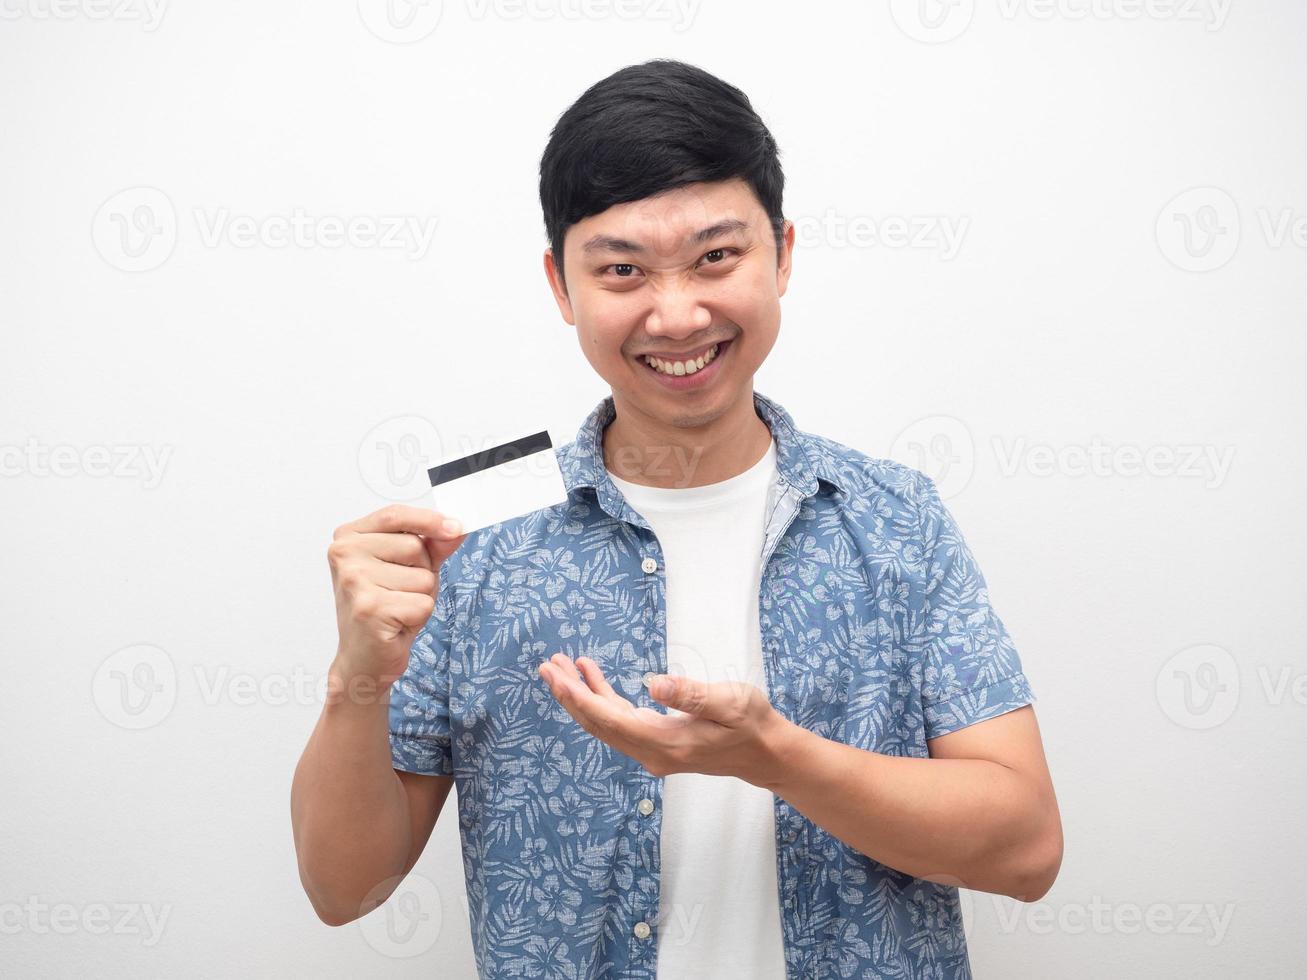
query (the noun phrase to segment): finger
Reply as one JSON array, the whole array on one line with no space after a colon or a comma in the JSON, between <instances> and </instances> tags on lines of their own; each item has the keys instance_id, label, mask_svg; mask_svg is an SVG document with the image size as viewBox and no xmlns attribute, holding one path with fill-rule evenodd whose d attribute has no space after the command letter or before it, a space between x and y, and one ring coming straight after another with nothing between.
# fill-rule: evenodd
<instances>
[{"instance_id":1,"label":"finger","mask_svg":"<svg viewBox=\"0 0 1307 980\"><path fill-rule=\"evenodd\" d=\"M585 701L586 695L577 692L574 685L564 688L559 700L583 729L595 737L633 757L641 754L632 748L637 742L623 727L627 716L616 713L592 693L587 696L596 700Z\"/></svg>"},{"instance_id":2,"label":"finger","mask_svg":"<svg viewBox=\"0 0 1307 980\"><path fill-rule=\"evenodd\" d=\"M462 534L452 538L433 538L424 536L422 540L427 550L429 559L433 568L438 569L443 563L463 542L468 534Z\"/></svg>"},{"instance_id":3,"label":"finger","mask_svg":"<svg viewBox=\"0 0 1307 980\"><path fill-rule=\"evenodd\" d=\"M598 664L590 658L584 656L578 658L575 662L580 671L582 676L591 689L602 696L617 698L621 697L608 682Z\"/></svg>"},{"instance_id":4,"label":"finger","mask_svg":"<svg viewBox=\"0 0 1307 980\"><path fill-rule=\"evenodd\" d=\"M560 682L572 685L575 694L579 697L588 691L595 697L602 699L615 707L621 715L629 717L636 713L635 706L607 682L597 664L591 658L582 657L573 662L565 654L557 653L546 662Z\"/></svg>"},{"instance_id":5,"label":"finger","mask_svg":"<svg viewBox=\"0 0 1307 980\"><path fill-rule=\"evenodd\" d=\"M410 533L386 533L364 532L356 535L352 543L365 553L380 560L391 563L431 569L431 559L423 539L418 535Z\"/></svg>"},{"instance_id":6,"label":"finger","mask_svg":"<svg viewBox=\"0 0 1307 980\"><path fill-rule=\"evenodd\" d=\"M694 719L684 715L670 716L649 708L633 706L610 687L608 689L626 710L615 715L625 727L615 724L605 731L602 717L597 715L580 700L581 690L574 686L577 682L566 675L559 663L549 659L540 665L540 673L550 686L551 692L583 729L633 758L649 753L657 747L665 748L681 744L668 739L682 735L687 726L696 723ZM589 658L579 658L579 663Z\"/></svg>"},{"instance_id":7,"label":"finger","mask_svg":"<svg viewBox=\"0 0 1307 980\"><path fill-rule=\"evenodd\" d=\"M405 532L418 534L430 540L449 541L460 539L463 535L461 526L453 515L446 515L430 508L396 504L390 504L344 527L358 533L398 533ZM444 524L446 520L456 521L456 526L448 527Z\"/></svg>"},{"instance_id":8,"label":"finger","mask_svg":"<svg viewBox=\"0 0 1307 980\"><path fill-rule=\"evenodd\" d=\"M571 666L571 660L561 653L557 653L542 664L546 669L546 675L556 696L567 690L576 689L584 689L588 691L587 685Z\"/></svg>"},{"instance_id":9,"label":"finger","mask_svg":"<svg viewBox=\"0 0 1307 980\"><path fill-rule=\"evenodd\" d=\"M549 661L545 661L540 666L539 670L549 687L551 694L587 732L595 734L589 723L589 716L578 706L577 697L576 682L566 676L559 666Z\"/></svg>"},{"instance_id":10,"label":"finger","mask_svg":"<svg viewBox=\"0 0 1307 980\"><path fill-rule=\"evenodd\" d=\"M375 584L389 590L434 595L438 582L437 574L429 568L396 564L375 559L369 559L366 564L366 575Z\"/></svg>"},{"instance_id":11,"label":"finger","mask_svg":"<svg viewBox=\"0 0 1307 980\"><path fill-rule=\"evenodd\" d=\"M625 740L633 734L625 729L625 722L632 717L629 711L621 711L615 704L591 690L584 680L576 671L569 658L557 653L546 665L551 682L551 689L557 698L585 730L616 746L614 739Z\"/></svg>"},{"instance_id":12,"label":"finger","mask_svg":"<svg viewBox=\"0 0 1307 980\"><path fill-rule=\"evenodd\" d=\"M715 720L721 715L721 707L713 696L712 685L705 682L679 674L663 674L655 677L649 685L651 697L660 703L694 717Z\"/></svg>"},{"instance_id":13,"label":"finger","mask_svg":"<svg viewBox=\"0 0 1307 980\"><path fill-rule=\"evenodd\" d=\"M387 592L379 608L379 616L410 629L417 628L426 624L434 610L435 600L431 595L406 592Z\"/></svg>"},{"instance_id":14,"label":"finger","mask_svg":"<svg viewBox=\"0 0 1307 980\"><path fill-rule=\"evenodd\" d=\"M571 658L560 652L553 655L550 660L568 680L579 684L588 688L586 681L580 674Z\"/></svg>"},{"instance_id":15,"label":"finger","mask_svg":"<svg viewBox=\"0 0 1307 980\"><path fill-rule=\"evenodd\" d=\"M539 667L540 676L545 680L555 697L559 697L565 685L570 683L559 667L550 660L546 660L541 663Z\"/></svg>"}]
</instances>

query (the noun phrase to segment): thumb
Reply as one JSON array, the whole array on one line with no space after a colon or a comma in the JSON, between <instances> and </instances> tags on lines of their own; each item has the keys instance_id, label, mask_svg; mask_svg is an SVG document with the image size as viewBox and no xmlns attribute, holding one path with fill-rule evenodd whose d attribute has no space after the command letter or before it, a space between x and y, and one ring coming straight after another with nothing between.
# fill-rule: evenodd
<instances>
[{"instance_id":1,"label":"thumb","mask_svg":"<svg viewBox=\"0 0 1307 980\"><path fill-rule=\"evenodd\" d=\"M709 703L707 683L678 674L657 674L647 680L651 696L658 702L696 717L705 716Z\"/></svg>"},{"instance_id":2,"label":"thumb","mask_svg":"<svg viewBox=\"0 0 1307 980\"><path fill-rule=\"evenodd\" d=\"M433 569L438 573L444 562L464 541L468 537L468 533L464 533L455 538L444 538L424 537L423 541L426 547Z\"/></svg>"}]
</instances>

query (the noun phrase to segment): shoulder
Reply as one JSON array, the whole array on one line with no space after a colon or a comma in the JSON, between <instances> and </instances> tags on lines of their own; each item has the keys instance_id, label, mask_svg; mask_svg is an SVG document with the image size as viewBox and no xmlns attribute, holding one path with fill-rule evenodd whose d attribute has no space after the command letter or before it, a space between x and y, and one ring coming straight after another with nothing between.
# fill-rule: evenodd
<instances>
[{"instance_id":1,"label":"shoulder","mask_svg":"<svg viewBox=\"0 0 1307 980\"><path fill-rule=\"evenodd\" d=\"M839 522L819 521L819 526L828 526L833 534L838 526L857 537L857 548L873 557L876 562L894 568L897 576L924 582L930 573L930 567L943 543L947 551L958 532L933 479L923 471L889 458L875 456L818 434L800 433L818 476L837 487L838 491L822 492L816 498L839 510Z\"/></svg>"},{"instance_id":2,"label":"shoulder","mask_svg":"<svg viewBox=\"0 0 1307 980\"><path fill-rule=\"evenodd\" d=\"M889 458L875 456L821 435L800 430L799 434L818 477L839 487L850 501L877 502L914 515L920 514L937 494L932 478L919 470Z\"/></svg>"}]
</instances>

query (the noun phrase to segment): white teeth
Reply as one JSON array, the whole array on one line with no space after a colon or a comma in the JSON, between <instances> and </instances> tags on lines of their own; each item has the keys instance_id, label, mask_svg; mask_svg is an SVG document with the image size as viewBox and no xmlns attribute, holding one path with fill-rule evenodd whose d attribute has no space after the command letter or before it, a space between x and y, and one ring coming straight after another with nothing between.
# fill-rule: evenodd
<instances>
[{"instance_id":1,"label":"white teeth","mask_svg":"<svg viewBox=\"0 0 1307 980\"><path fill-rule=\"evenodd\" d=\"M681 362L668 362L649 356L645 357L646 363L661 373L682 376L695 373L702 369L714 360L718 352L719 345L715 345L704 354L693 360Z\"/></svg>"}]
</instances>

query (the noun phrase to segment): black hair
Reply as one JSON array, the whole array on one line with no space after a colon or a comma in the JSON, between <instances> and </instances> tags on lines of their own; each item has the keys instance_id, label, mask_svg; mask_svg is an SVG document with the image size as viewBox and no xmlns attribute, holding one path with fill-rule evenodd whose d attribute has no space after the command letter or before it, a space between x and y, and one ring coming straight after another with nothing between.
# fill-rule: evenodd
<instances>
[{"instance_id":1,"label":"black hair","mask_svg":"<svg viewBox=\"0 0 1307 980\"><path fill-rule=\"evenodd\" d=\"M563 240L569 227L614 205L638 200L691 183L741 178L749 184L771 221L779 255L783 238L782 202L784 179L775 140L742 91L696 66L672 59L656 59L621 69L591 86L557 120L541 160L539 192L547 235L560 276L563 272Z\"/></svg>"}]
</instances>

